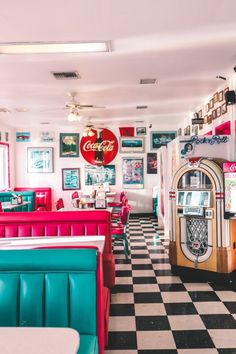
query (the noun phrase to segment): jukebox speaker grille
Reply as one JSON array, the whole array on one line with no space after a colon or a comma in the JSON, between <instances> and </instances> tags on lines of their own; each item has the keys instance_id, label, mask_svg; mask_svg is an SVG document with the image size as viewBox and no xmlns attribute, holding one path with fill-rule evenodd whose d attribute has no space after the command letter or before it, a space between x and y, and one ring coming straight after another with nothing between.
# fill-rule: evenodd
<instances>
[{"instance_id":1,"label":"jukebox speaker grille","mask_svg":"<svg viewBox=\"0 0 236 354\"><path fill-rule=\"evenodd\" d=\"M203 256L207 252L208 246L208 233L207 220L194 218L187 218L186 222L187 232L187 247L192 254L199 257L199 256Z\"/></svg>"}]
</instances>

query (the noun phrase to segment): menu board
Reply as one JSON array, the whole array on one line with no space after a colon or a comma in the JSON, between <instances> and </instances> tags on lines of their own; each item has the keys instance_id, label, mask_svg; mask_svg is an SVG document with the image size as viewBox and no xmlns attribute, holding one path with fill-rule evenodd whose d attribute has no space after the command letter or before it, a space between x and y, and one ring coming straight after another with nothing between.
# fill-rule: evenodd
<instances>
[{"instance_id":1,"label":"menu board","mask_svg":"<svg viewBox=\"0 0 236 354\"><path fill-rule=\"evenodd\" d=\"M224 200L225 214L225 218L229 218L231 216L235 216L236 212L236 163L224 163L223 169L224 171Z\"/></svg>"}]
</instances>

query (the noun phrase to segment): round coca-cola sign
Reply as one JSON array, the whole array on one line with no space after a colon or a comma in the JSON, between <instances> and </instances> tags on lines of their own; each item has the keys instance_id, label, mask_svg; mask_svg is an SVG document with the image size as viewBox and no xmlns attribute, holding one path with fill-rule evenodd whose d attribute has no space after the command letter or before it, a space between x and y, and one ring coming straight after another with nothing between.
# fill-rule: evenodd
<instances>
[{"instance_id":1,"label":"round coca-cola sign","mask_svg":"<svg viewBox=\"0 0 236 354\"><path fill-rule=\"evenodd\" d=\"M116 137L109 129L105 129L93 130L91 131L95 134L91 137L91 136L82 137L80 143L80 147L81 153L85 160L91 164L98 165L105 165L110 163L114 159L117 154L118 150L118 142Z\"/></svg>"}]
</instances>

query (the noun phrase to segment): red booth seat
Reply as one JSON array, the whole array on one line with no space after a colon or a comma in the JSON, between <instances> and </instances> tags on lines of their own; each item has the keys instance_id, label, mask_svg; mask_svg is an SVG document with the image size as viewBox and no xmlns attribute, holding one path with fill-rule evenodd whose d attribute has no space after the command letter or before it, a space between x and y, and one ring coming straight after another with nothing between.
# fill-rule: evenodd
<instances>
[{"instance_id":1,"label":"red booth seat","mask_svg":"<svg viewBox=\"0 0 236 354\"><path fill-rule=\"evenodd\" d=\"M115 264L112 252L111 227L111 217L108 211L85 211L63 211L59 212L55 211L47 212L20 212L8 213L7 218L2 212L0 215L0 238L19 237L58 236L75 236L98 235L105 235L105 242L103 254L103 262L104 284L107 287L113 287L115 283Z\"/></svg>"},{"instance_id":2,"label":"red booth seat","mask_svg":"<svg viewBox=\"0 0 236 354\"><path fill-rule=\"evenodd\" d=\"M35 188L25 187L17 187L13 189L16 191L34 191L35 193L34 210L40 210L51 211L52 209L52 195L51 188L47 187L39 187Z\"/></svg>"}]
</instances>

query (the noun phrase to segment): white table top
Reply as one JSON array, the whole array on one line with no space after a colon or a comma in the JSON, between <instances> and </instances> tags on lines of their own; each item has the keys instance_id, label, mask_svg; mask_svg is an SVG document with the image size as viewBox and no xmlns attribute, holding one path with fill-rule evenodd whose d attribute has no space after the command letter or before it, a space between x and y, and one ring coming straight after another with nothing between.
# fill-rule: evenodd
<instances>
[{"instance_id":1,"label":"white table top","mask_svg":"<svg viewBox=\"0 0 236 354\"><path fill-rule=\"evenodd\" d=\"M31 249L39 247L48 246L96 246L102 254L105 241L105 236L47 236L41 237L30 237L10 238L0 239L0 249L2 250L11 249L9 250L16 249Z\"/></svg>"},{"instance_id":2,"label":"white table top","mask_svg":"<svg viewBox=\"0 0 236 354\"><path fill-rule=\"evenodd\" d=\"M15 209L15 208L30 204L32 202L28 201L23 201L22 203L18 204L11 204L11 202L3 202L1 203L2 207L3 210L8 209Z\"/></svg>"},{"instance_id":3,"label":"white table top","mask_svg":"<svg viewBox=\"0 0 236 354\"><path fill-rule=\"evenodd\" d=\"M72 354L76 354L78 350L79 346L79 336L78 332L73 329L69 328L44 328L33 327L35 328L27 327L0 327L0 353L5 354Z\"/></svg>"},{"instance_id":4,"label":"white table top","mask_svg":"<svg viewBox=\"0 0 236 354\"><path fill-rule=\"evenodd\" d=\"M107 211L112 212L112 207L108 207L103 209L97 209L93 207L91 209L90 207L84 208L74 208L72 205L71 207L67 208L69 207L62 208L57 211Z\"/></svg>"}]
</instances>

